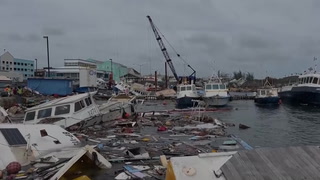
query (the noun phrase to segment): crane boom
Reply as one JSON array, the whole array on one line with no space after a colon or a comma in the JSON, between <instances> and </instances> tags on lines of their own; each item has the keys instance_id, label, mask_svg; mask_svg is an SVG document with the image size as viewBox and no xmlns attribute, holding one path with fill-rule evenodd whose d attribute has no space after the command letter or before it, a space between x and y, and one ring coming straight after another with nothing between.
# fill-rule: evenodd
<instances>
[{"instance_id":1,"label":"crane boom","mask_svg":"<svg viewBox=\"0 0 320 180\"><path fill-rule=\"evenodd\" d=\"M177 74L171 59L162 40L162 39L159 34L158 31L155 26L150 16L147 16L147 17L149 21L155 36L157 41L164 56L166 61L170 68L174 76L177 81L178 82L179 82L179 78Z\"/></svg>"}]
</instances>

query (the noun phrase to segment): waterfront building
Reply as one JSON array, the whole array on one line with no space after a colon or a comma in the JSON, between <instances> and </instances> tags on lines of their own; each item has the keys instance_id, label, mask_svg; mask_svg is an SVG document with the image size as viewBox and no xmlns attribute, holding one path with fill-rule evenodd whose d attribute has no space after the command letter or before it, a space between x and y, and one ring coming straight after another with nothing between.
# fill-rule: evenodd
<instances>
[{"instance_id":1,"label":"waterfront building","mask_svg":"<svg viewBox=\"0 0 320 180\"><path fill-rule=\"evenodd\" d=\"M97 63L97 67L98 70L107 72L107 76L109 79L109 75L110 75L112 71L113 76L113 80L116 82L120 82L120 78L128 73L128 67L119 63L110 61L111 60L105 61L99 61L92 59L87 59L87 61L92 62L93 62ZM98 63L96 62L100 62ZM112 64L112 68L111 66Z\"/></svg>"},{"instance_id":2,"label":"waterfront building","mask_svg":"<svg viewBox=\"0 0 320 180\"><path fill-rule=\"evenodd\" d=\"M23 59L19 58L15 58L10 52L6 51L5 53L0 56L0 70L4 72L15 72L22 75L24 80L25 80L30 77L33 77L34 75L34 61L32 60ZM13 73L10 74L11 77L9 78L18 78L21 76L14 77L15 74Z\"/></svg>"}]
</instances>

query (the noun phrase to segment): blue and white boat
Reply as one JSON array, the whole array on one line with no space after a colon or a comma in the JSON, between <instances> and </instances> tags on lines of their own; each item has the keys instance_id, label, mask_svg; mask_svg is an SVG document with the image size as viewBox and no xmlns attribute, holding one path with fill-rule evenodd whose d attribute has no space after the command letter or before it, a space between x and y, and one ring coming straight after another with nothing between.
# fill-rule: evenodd
<instances>
[{"instance_id":1,"label":"blue and white boat","mask_svg":"<svg viewBox=\"0 0 320 180\"><path fill-rule=\"evenodd\" d=\"M200 100L200 97L197 91L195 84L181 84L177 86L177 95L176 93L177 108L185 108L192 107L197 105L197 101L194 100Z\"/></svg>"},{"instance_id":2,"label":"blue and white boat","mask_svg":"<svg viewBox=\"0 0 320 180\"><path fill-rule=\"evenodd\" d=\"M267 87L266 88L262 88L257 90L257 94L254 100L257 105L279 105L280 103L280 97L278 95L278 90L277 88Z\"/></svg>"},{"instance_id":3,"label":"blue and white boat","mask_svg":"<svg viewBox=\"0 0 320 180\"><path fill-rule=\"evenodd\" d=\"M295 104L299 104L310 105L320 106L320 74L314 73L306 73L308 74L301 75L300 74L298 83L293 85L289 86L282 87L280 92L279 93L280 96L283 101L283 102L287 102Z\"/></svg>"},{"instance_id":4,"label":"blue and white boat","mask_svg":"<svg viewBox=\"0 0 320 180\"><path fill-rule=\"evenodd\" d=\"M268 76L265 81L264 86L263 88L257 89L257 93L255 98L254 100L257 105L279 105L281 101L280 102L280 98L278 94L279 89L277 88L272 87L272 86L269 81L269 80Z\"/></svg>"}]
</instances>

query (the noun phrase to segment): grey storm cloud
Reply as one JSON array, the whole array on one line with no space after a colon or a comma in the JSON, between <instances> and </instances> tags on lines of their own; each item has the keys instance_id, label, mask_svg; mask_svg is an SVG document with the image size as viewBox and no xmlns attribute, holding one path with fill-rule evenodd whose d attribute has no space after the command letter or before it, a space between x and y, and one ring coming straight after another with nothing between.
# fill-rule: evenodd
<instances>
[{"instance_id":1,"label":"grey storm cloud","mask_svg":"<svg viewBox=\"0 0 320 180\"><path fill-rule=\"evenodd\" d=\"M319 56L320 42L320 26L318 22L320 2L315 0L244 0L240 1L230 0L164 0L160 1L150 0L129 1L125 0L95 0L91 1L81 0L57 0L53 1L33 0L24 1L14 0L1 0L0 5L0 14L2 25L0 29L0 49L5 49L9 51L15 56L20 58L33 59L38 58L38 66L46 66L46 41L41 37L48 34L50 45L50 57L52 66L62 66L64 58L92 58L105 61L109 59L139 69L141 64L142 73L146 74L156 70L163 74L164 68L164 58L156 41L146 16L150 15L156 25L166 38L191 66L198 71L198 76L206 77L211 75L213 69L229 73L239 70L252 72L258 77L263 77L268 72L277 77L303 71L314 64L312 59ZM185 68L184 62L178 58L167 42L165 42L178 74L185 74L190 73L189 69Z\"/></svg>"},{"instance_id":2,"label":"grey storm cloud","mask_svg":"<svg viewBox=\"0 0 320 180\"><path fill-rule=\"evenodd\" d=\"M43 34L48 35L57 36L61 36L65 34L63 30L61 29L56 28L52 27L45 27L47 28L43 28Z\"/></svg>"}]
</instances>

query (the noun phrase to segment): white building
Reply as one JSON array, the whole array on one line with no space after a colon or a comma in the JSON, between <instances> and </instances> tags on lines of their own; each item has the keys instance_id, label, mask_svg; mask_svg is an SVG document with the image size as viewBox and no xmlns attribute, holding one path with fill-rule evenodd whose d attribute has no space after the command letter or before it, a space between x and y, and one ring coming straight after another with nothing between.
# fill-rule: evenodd
<instances>
[{"instance_id":1,"label":"white building","mask_svg":"<svg viewBox=\"0 0 320 180\"><path fill-rule=\"evenodd\" d=\"M78 85L81 87L91 86L89 87L96 86L96 84L97 78L101 78L104 79L106 73L103 71L99 71L97 70L97 66L95 63L80 59L65 59L64 62L65 67L50 68L50 77L57 78L63 78L70 79L74 80L74 85ZM47 75L49 69L45 69Z\"/></svg>"}]
</instances>

